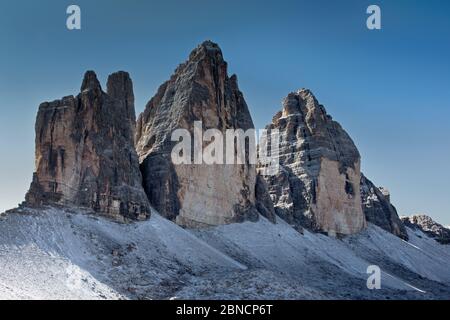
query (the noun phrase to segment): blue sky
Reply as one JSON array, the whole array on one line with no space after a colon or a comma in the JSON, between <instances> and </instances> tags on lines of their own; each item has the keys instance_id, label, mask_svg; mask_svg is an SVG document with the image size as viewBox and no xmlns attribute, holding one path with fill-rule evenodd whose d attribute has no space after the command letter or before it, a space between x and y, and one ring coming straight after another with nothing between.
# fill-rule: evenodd
<instances>
[{"instance_id":1,"label":"blue sky","mask_svg":"<svg viewBox=\"0 0 450 320\"><path fill-rule=\"evenodd\" d=\"M450 2L402 0L378 1L351 0L335 1L218 1L214 0L116 1L0 1L0 147L2 151L0 163L0 212L21 202L31 180L34 163L34 120L39 103L78 92L84 71L94 69L104 85L107 74L120 70L130 71L135 86L137 112L141 112L160 84L168 78L178 64L185 60L192 49L203 40L210 39L220 44L231 73L236 73L257 127L264 127L280 107L281 99L291 91L304 87L310 88L332 116L349 132L361 152L363 172L376 184L388 187L400 214L426 213L444 224L450 224L449 164L450 160L450 28ZM68 31L65 25L66 7L71 4L80 5L82 12L82 31ZM366 8L371 4L380 5L382 12L382 31L369 31L366 27Z\"/></svg>"}]
</instances>

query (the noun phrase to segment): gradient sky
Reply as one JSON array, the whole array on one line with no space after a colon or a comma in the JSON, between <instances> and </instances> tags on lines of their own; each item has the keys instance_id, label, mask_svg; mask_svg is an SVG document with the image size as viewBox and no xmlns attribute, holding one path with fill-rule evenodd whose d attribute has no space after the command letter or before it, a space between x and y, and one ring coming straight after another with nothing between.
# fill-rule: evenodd
<instances>
[{"instance_id":1,"label":"gradient sky","mask_svg":"<svg viewBox=\"0 0 450 320\"><path fill-rule=\"evenodd\" d=\"M238 75L239 83L249 105L256 127L263 128L280 108L281 99L290 92L303 87L310 88L332 116L348 131L361 152L363 172L376 184L388 187L400 215L425 213L444 224L450 225L449 165L450 161L450 16L450 1L379 0L309 1L218 1L214 0L114 1L19 1L0 0L0 151L0 211L16 206L22 200L31 180L34 164L34 122L39 103L78 93L84 70L95 69L104 87L107 75L118 70L129 71L134 82L137 113L141 112L158 87L201 41L209 39L219 43L229 64L229 71ZM66 7L77 3L82 9L82 31L66 30ZM371 4L378 4L382 11L382 31L369 31L366 27L366 8Z\"/></svg>"}]
</instances>

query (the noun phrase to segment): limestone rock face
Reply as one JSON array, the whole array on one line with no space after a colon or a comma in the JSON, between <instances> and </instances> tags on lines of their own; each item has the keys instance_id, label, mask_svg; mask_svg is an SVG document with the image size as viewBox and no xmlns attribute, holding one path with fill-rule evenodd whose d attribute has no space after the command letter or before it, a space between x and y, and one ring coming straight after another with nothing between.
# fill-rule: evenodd
<instances>
[{"instance_id":1,"label":"limestone rock face","mask_svg":"<svg viewBox=\"0 0 450 320\"><path fill-rule=\"evenodd\" d=\"M360 186L360 155L352 140L337 122L333 121L324 108L309 90L302 89L297 92L291 93L284 99L282 111L276 114L272 122L267 128L269 132L274 129L278 129L280 133L280 147L279 151L280 171L277 175L266 177L270 192L277 214L289 223L295 226L302 226L312 230L325 232L331 235L345 235L357 233L366 227L366 221L361 207Z\"/></svg>"},{"instance_id":2,"label":"limestone rock face","mask_svg":"<svg viewBox=\"0 0 450 320\"><path fill-rule=\"evenodd\" d=\"M436 222L428 216L424 215L415 215L408 217L401 217L401 219L406 226L412 229L418 229L422 231L426 234L433 238L438 242L442 244L450 244L450 229L446 228L440 224Z\"/></svg>"},{"instance_id":3,"label":"limestone rock face","mask_svg":"<svg viewBox=\"0 0 450 320\"><path fill-rule=\"evenodd\" d=\"M157 94L148 102L145 111L138 117L136 133L136 147L140 159L143 176L144 187L151 204L164 216L183 226L194 227L225 224L247 220L256 220L258 216L255 193L256 181L256 167L247 161L241 165L223 164L174 164L171 160L172 149L178 142L171 141L171 136L175 129L187 129L194 136L194 121L202 121L201 134L208 129L216 129L223 133L228 129L239 129L246 130L254 127L247 105L242 94L239 90L236 76L229 77L227 73L227 65L217 44L207 41L198 46L190 55L188 60L179 66L169 80L159 87ZM203 147L207 146L208 142L203 142Z\"/></svg>"},{"instance_id":4,"label":"limestone rock face","mask_svg":"<svg viewBox=\"0 0 450 320\"><path fill-rule=\"evenodd\" d=\"M268 186L262 175L257 174L255 194L256 198L256 207L260 214L265 217L271 222L276 223L276 214L274 206L269 194L268 190Z\"/></svg>"},{"instance_id":5,"label":"limestone rock face","mask_svg":"<svg viewBox=\"0 0 450 320\"><path fill-rule=\"evenodd\" d=\"M404 225L400 219L394 206L390 202L390 195L387 189L383 188L378 188L368 179L363 175L361 175L361 183L360 187L361 193L363 210L367 221L372 223L397 236L405 240L408 240L408 235Z\"/></svg>"},{"instance_id":6,"label":"limestone rock face","mask_svg":"<svg viewBox=\"0 0 450 320\"><path fill-rule=\"evenodd\" d=\"M26 196L26 205L33 206L48 204L56 204L91 208L95 212L120 220L126 219L144 219L150 215L150 206L143 189L138 159L134 146L134 131L135 123L134 100L132 83L128 73L120 72L110 75L108 81L108 93L103 92L94 72L88 71L85 75L79 96L67 96L60 100L42 103L39 108L36 123L36 169L30 189Z\"/></svg>"}]
</instances>

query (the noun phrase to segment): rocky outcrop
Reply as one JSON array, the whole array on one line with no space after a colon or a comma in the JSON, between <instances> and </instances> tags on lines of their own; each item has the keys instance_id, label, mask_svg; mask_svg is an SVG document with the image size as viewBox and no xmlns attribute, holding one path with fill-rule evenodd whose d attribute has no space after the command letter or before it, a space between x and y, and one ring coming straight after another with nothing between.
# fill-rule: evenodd
<instances>
[{"instance_id":1,"label":"rocky outcrop","mask_svg":"<svg viewBox=\"0 0 450 320\"><path fill-rule=\"evenodd\" d=\"M180 65L170 79L159 88L156 94L149 102L137 122L136 145L141 164L141 168L145 190L152 205L164 216L183 226L196 227L225 224L247 220L256 220L258 217L256 193L256 168L246 160L244 164L206 164L202 162L195 164L174 164L171 159L171 153L177 142L171 139L172 133L177 129L186 129L193 139L196 120L203 123L197 131L201 136L207 129L216 129L224 134L227 129L239 129L246 130L254 127L247 105L242 94L239 90L236 76L229 77L227 73L227 64L224 60L220 48L214 43L207 41L196 48L190 55L188 61ZM198 143L204 148L211 143L211 139Z\"/></svg>"},{"instance_id":2,"label":"rocky outcrop","mask_svg":"<svg viewBox=\"0 0 450 320\"><path fill-rule=\"evenodd\" d=\"M405 240L408 240L408 234L402 221L401 221L395 208L390 202L390 192L385 188L378 188L368 179L363 175L361 175L361 182L360 189L361 193L363 210L367 221L372 223L397 236Z\"/></svg>"},{"instance_id":3,"label":"rocky outcrop","mask_svg":"<svg viewBox=\"0 0 450 320\"><path fill-rule=\"evenodd\" d=\"M103 92L94 72L89 71L85 74L80 95L64 97L60 100L42 103L39 108L36 123L36 169L30 189L26 196L26 205L31 206L54 204L87 207L98 213L118 220L147 218L150 214L150 206L142 186L142 179L140 174L138 158L134 148L134 139L135 115L132 83L128 73L120 72L110 75L108 79L107 93Z\"/></svg>"},{"instance_id":4,"label":"rocky outcrop","mask_svg":"<svg viewBox=\"0 0 450 320\"><path fill-rule=\"evenodd\" d=\"M291 93L284 99L282 111L276 114L272 122L267 128L270 133L274 128L280 131L280 148L279 152L280 168L279 173L273 176L266 176L270 194L273 201L277 214L289 223L298 227L302 226L312 230L325 232L331 235L345 235L357 233L366 227L366 221L361 207L360 184L360 155L352 140L337 122L333 121L324 108L309 90L302 89L297 92Z\"/></svg>"},{"instance_id":5,"label":"rocky outcrop","mask_svg":"<svg viewBox=\"0 0 450 320\"><path fill-rule=\"evenodd\" d=\"M410 228L414 230L419 229L420 230L429 236L433 238L438 242L442 244L450 244L450 230L438 223L428 216L424 215L415 215L408 217L401 217L401 219L405 225L405 226Z\"/></svg>"}]
</instances>

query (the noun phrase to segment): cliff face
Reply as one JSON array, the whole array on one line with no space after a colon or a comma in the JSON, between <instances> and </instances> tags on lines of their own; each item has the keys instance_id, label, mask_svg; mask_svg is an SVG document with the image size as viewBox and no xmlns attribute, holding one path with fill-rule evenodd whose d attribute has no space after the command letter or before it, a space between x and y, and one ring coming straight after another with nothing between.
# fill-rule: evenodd
<instances>
[{"instance_id":1,"label":"cliff face","mask_svg":"<svg viewBox=\"0 0 450 320\"><path fill-rule=\"evenodd\" d=\"M224 224L246 220L254 220L258 218L256 190L256 167L246 160L244 164L233 165L229 164L174 164L171 159L171 153L177 142L171 141L172 133L177 129L186 129L194 137L194 122L201 121L203 126L195 132L202 134L209 129L216 129L225 136L226 129L239 129L246 130L254 127L247 105L242 94L239 90L236 76L229 77L227 73L227 64L224 60L220 48L214 43L207 41L196 48L190 55L188 61L180 65L170 79L160 87L157 93L148 103L145 110L138 118L136 134L136 146L141 164L145 190L151 203L164 216L184 226L193 227ZM213 140L209 138L198 144L205 149Z\"/></svg>"},{"instance_id":2,"label":"cliff face","mask_svg":"<svg viewBox=\"0 0 450 320\"><path fill-rule=\"evenodd\" d=\"M333 235L344 235L357 233L366 227L366 221L361 207L360 184L360 155L352 140L339 124L331 118L309 90L303 89L297 92L289 94L284 100L282 111L276 114L271 124L267 127L268 131L275 129L280 130L280 171L277 175L266 177L271 197L274 203L277 214L289 223L298 227L305 227L315 231L321 231Z\"/></svg>"},{"instance_id":3,"label":"cliff face","mask_svg":"<svg viewBox=\"0 0 450 320\"><path fill-rule=\"evenodd\" d=\"M65 97L60 100L42 103L39 108L36 123L36 169L30 189L26 196L26 205L33 206L48 204L55 204L77 206L90 208L96 212L120 220L125 218L136 219L144 219L150 215L150 207L142 187L137 154L134 149L134 142L133 138L135 123L134 98L131 79L127 73L120 72L109 75L107 87L108 93L103 92L94 72L88 71L85 75L79 95Z\"/></svg>"},{"instance_id":4,"label":"cliff face","mask_svg":"<svg viewBox=\"0 0 450 320\"><path fill-rule=\"evenodd\" d=\"M405 227L403 223L400 219L395 208L390 201L390 195L386 188L378 188L369 180L363 175L361 175L361 193L363 210L367 221L372 223L397 236L405 240L408 240L408 235Z\"/></svg>"}]
</instances>

